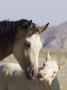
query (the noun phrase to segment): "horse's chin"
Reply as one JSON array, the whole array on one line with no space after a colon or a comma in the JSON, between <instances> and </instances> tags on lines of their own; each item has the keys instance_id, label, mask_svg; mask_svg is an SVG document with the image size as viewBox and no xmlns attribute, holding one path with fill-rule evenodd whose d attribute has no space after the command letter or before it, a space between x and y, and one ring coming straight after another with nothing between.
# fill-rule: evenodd
<instances>
[{"instance_id":1,"label":"horse's chin","mask_svg":"<svg viewBox=\"0 0 67 90\"><path fill-rule=\"evenodd\" d=\"M27 76L25 77L29 80L34 80L39 78L36 77L31 77Z\"/></svg>"}]
</instances>

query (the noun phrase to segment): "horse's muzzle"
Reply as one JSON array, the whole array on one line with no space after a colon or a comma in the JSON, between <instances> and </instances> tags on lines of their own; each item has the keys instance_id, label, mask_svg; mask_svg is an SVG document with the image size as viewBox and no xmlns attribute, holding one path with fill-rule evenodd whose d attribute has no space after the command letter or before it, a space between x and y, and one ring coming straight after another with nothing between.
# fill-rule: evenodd
<instances>
[{"instance_id":1,"label":"horse's muzzle","mask_svg":"<svg viewBox=\"0 0 67 90\"><path fill-rule=\"evenodd\" d=\"M34 76L34 74L33 70L29 69L31 70L25 72L26 78L32 80Z\"/></svg>"}]
</instances>

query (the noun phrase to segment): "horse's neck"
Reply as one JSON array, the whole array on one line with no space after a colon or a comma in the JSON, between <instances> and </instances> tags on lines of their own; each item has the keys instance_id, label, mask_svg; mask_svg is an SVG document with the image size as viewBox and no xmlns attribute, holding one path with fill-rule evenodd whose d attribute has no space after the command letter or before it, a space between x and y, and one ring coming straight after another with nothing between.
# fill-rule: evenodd
<instances>
[{"instance_id":1,"label":"horse's neck","mask_svg":"<svg viewBox=\"0 0 67 90\"><path fill-rule=\"evenodd\" d=\"M50 85L47 81L45 84L45 90L60 90L59 82L58 81L57 76Z\"/></svg>"},{"instance_id":2,"label":"horse's neck","mask_svg":"<svg viewBox=\"0 0 67 90\"><path fill-rule=\"evenodd\" d=\"M0 61L4 59L6 57L12 53L12 45L9 49L9 45L8 48L4 47L5 48L0 48Z\"/></svg>"},{"instance_id":3,"label":"horse's neck","mask_svg":"<svg viewBox=\"0 0 67 90\"><path fill-rule=\"evenodd\" d=\"M56 76L51 85L52 90L61 90L60 87L60 86L57 76Z\"/></svg>"},{"instance_id":4,"label":"horse's neck","mask_svg":"<svg viewBox=\"0 0 67 90\"><path fill-rule=\"evenodd\" d=\"M49 83L45 80L44 82L45 90L52 90L52 86L51 85L53 84L49 85Z\"/></svg>"},{"instance_id":5,"label":"horse's neck","mask_svg":"<svg viewBox=\"0 0 67 90\"><path fill-rule=\"evenodd\" d=\"M12 53L14 42L16 34L15 25L14 23L5 21L6 22L2 21L4 22L0 22L0 60L4 59L5 57Z\"/></svg>"}]
</instances>

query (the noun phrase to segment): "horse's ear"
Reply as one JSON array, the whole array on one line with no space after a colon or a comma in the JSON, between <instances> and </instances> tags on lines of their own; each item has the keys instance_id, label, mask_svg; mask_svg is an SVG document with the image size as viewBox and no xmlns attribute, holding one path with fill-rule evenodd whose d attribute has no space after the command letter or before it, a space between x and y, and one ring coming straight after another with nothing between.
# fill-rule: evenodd
<instances>
[{"instance_id":1,"label":"horse's ear","mask_svg":"<svg viewBox=\"0 0 67 90\"><path fill-rule=\"evenodd\" d=\"M28 26L31 27L32 23L32 20L29 20L28 22Z\"/></svg>"},{"instance_id":2,"label":"horse's ear","mask_svg":"<svg viewBox=\"0 0 67 90\"><path fill-rule=\"evenodd\" d=\"M32 23L32 20L30 20L26 22L22 25L23 27L23 28L27 29L31 27Z\"/></svg>"},{"instance_id":3,"label":"horse's ear","mask_svg":"<svg viewBox=\"0 0 67 90\"><path fill-rule=\"evenodd\" d=\"M49 49L46 57L46 61L52 60L51 59L51 58L49 54Z\"/></svg>"},{"instance_id":4,"label":"horse's ear","mask_svg":"<svg viewBox=\"0 0 67 90\"><path fill-rule=\"evenodd\" d=\"M43 32L49 25L49 21L47 24L39 27L39 32Z\"/></svg>"},{"instance_id":5,"label":"horse's ear","mask_svg":"<svg viewBox=\"0 0 67 90\"><path fill-rule=\"evenodd\" d=\"M58 64L59 69L63 69L64 68L65 62L61 63L63 64Z\"/></svg>"}]
</instances>

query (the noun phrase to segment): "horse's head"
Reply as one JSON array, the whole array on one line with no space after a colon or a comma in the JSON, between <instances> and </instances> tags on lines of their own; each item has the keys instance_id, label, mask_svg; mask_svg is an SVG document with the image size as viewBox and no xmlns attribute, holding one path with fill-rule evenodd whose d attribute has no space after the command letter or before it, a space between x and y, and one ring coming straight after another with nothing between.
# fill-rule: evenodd
<instances>
[{"instance_id":1,"label":"horse's head","mask_svg":"<svg viewBox=\"0 0 67 90\"><path fill-rule=\"evenodd\" d=\"M32 20L28 21L25 21L21 26L19 25L18 29L18 33L17 34L15 43L14 48L14 52L15 56L23 69L25 73L27 78L31 79L36 76L37 76L38 72L38 60L39 52L42 47L42 45L40 37L40 32L44 31L47 27L48 25L47 23L45 27L44 25L42 28L36 26L36 24L32 23Z\"/></svg>"},{"instance_id":2,"label":"horse's head","mask_svg":"<svg viewBox=\"0 0 67 90\"><path fill-rule=\"evenodd\" d=\"M65 63L59 64L58 63L56 60L52 60L49 54L49 52L46 58L46 60L42 67L40 67L39 73L37 77L41 79L41 80L46 79L44 80L48 81L49 84L51 84L53 80L54 80L56 76L58 71L63 68L64 64Z\"/></svg>"}]
</instances>

